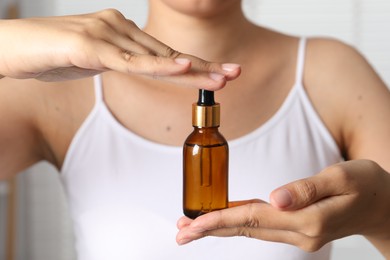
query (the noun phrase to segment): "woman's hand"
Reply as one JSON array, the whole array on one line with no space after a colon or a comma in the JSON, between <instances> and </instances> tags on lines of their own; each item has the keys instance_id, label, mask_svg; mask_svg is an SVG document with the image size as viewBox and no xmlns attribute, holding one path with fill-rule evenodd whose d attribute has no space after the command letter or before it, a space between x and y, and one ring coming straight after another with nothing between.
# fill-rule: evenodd
<instances>
[{"instance_id":1,"label":"woman's hand","mask_svg":"<svg viewBox=\"0 0 390 260\"><path fill-rule=\"evenodd\" d=\"M90 76L108 70L113 70L125 73L135 73L163 79L183 85L214 90L223 87L227 81L236 78L240 73L240 67L235 64L228 64L210 63L195 57L177 52L139 29L132 21L128 20L118 11L111 9L91 14L44 18L37 18L0 21L0 75L16 78L35 78L45 81L52 81L67 80Z\"/></svg>"},{"instance_id":2,"label":"woman's hand","mask_svg":"<svg viewBox=\"0 0 390 260\"><path fill-rule=\"evenodd\" d=\"M248 201L235 204L245 204L220 211L212 212L201 216L193 220L183 217L178 221L179 232L177 236L177 244L184 244L206 236L243 236L265 240L286 243L297 246L306 251L316 251L329 242L336 239L354 234L363 234L374 243L383 254L389 257L390 243L390 175L374 162L365 160L358 160L341 163L330 167L315 176L288 184L273 191L270 196L271 205L261 201Z\"/></svg>"}]
</instances>

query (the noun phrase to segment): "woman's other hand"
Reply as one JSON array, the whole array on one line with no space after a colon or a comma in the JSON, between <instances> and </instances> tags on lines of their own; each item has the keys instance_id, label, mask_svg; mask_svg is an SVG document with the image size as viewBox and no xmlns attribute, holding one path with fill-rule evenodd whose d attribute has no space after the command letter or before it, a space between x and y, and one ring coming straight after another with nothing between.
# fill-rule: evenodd
<instances>
[{"instance_id":1,"label":"woman's other hand","mask_svg":"<svg viewBox=\"0 0 390 260\"><path fill-rule=\"evenodd\" d=\"M336 239L355 234L361 234L372 240L381 240L384 248L379 248L384 255L389 256L390 242L390 207L389 203L390 191L390 175L375 163L367 160L358 160L341 163L330 167L315 176L288 184L273 191L270 197L271 204L260 201L248 201L224 210L212 212L201 216L193 220L183 217L178 221L179 232L177 236L177 244L185 244L197 239L207 236L244 236L263 240L286 243L296 246L306 251L316 251L329 242Z\"/></svg>"}]
</instances>

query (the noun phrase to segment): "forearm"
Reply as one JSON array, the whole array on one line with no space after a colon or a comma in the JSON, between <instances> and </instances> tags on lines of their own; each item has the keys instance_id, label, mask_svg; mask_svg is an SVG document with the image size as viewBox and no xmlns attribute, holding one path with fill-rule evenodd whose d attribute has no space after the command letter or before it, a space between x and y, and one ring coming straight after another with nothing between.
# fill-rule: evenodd
<instances>
[{"instance_id":1,"label":"forearm","mask_svg":"<svg viewBox=\"0 0 390 260\"><path fill-rule=\"evenodd\" d=\"M385 174L386 183L388 188L383 191L384 195L383 200L381 204L382 209L377 213L372 214L383 214L384 220L379 226L376 232L365 236L383 255L386 259L390 259L390 200L389 202L390 196L390 173Z\"/></svg>"},{"instance_id":2,"label":"forearm","mask_svg":"<svg viewBox=\"0 0 390 260\"><path fill-rule=\"evenodd\" d=\"M367 235L366 238L382 253L385 258L386 259L390 259L390 209L389 209L386 216L387 216L387 221L382 225L381 229L381 233L377 235ZM383 205L384 204L390 204L388 201L384 201Z\"/></svg>"},{"instance_id":3,"label":"forearm","mask_svg":"<svg viewBox=\"0 0 390 260\"><path fill-rule=\"evenodd\" d=\"M381 253L385 258L386 259L390 259L390 239L389 236L386 240L386 238L376 238L366 237Z\"/></svg>"}]
</instances>

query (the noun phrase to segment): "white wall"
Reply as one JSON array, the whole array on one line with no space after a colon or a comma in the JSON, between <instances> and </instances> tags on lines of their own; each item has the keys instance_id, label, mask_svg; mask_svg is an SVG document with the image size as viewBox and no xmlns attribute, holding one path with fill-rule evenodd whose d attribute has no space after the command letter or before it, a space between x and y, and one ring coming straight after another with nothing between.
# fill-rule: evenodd
<instances>
[{"instance_id":1,"label":"white wall","mask_svg":"<svg viewBox=\"0 0 390 260\"><path fill-rule=\"evenodd\" d=\"M42 16L46 16L53 15L54 13L55 1L47 0L15 0L13 1L17 1L20 7L20 15L21 17Z\"/></svg>"},{"instance_id":2,"label":"white wall","mask_svg":"<svg viewBox=\"0 0 390 260\"><path fill-rule=\"evenodd\" d=\"M40 163L18 176L17 182L18 190L18 202L20 206L18 209L18 221L17 243L18 247L15 253L16 260L75 260L75 255L73 231L68 209L63 190L59 180L59 176L55 169L50 165L46 163Z\"/></svg>"},{"instance_id":3,"label":"white wall","mask_svg":"<svg viewBox=\"0 0 390 260\"><path fill-rule=\"evenodd\" d=\"M140 1L132 0L118 0L114 1L104 0L85 0L81 1L73 0L18 0L21 7L21 17L41 16L60 15L65 15L85 13L94 12L109 8L114 8L120 10L125 15L141 26L145 23L145 15L147 11L147 1L145 0ZM10 0L0 0L0 1L12 1Z\"/></svg>"},{"instance_id":4,"label":"white wall","mask_svg":"<svg viewBox=\"0 0 390 260\"><path fill-rule=\"evenodd\" d=\"M299 35L324 35L336 37L356 46L369 60L390 86L390 1L386 0L318 0L314 1L306 0L246 0L245 5L246 14L254 21L282 31ZM47 260L51 259L62 260L72 260L74 256L72 245L72 237L66 204L56 173L52 168L44 164L40 164L23 174L20 179L24 192L20 195L23 203L23 218L19 220L23 228L19 237L24 238L20 241L19 260ZM21 0L22 16L57 15L91 12L106 8L117 8L142 27L145 21L146 9L146 1L124 0ZM359 236L354 236L336 242L335 250L331 259L337 260L342 259L369 260L383 259L365 239Z\"/></svg>"}]
</instances>

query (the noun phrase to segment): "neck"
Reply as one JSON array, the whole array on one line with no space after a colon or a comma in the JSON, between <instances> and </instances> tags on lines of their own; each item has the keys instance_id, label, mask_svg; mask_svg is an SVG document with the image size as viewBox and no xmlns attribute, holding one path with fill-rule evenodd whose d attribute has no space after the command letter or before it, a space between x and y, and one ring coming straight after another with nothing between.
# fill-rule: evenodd
<instances>
[{"instance_id":1,"label":"neck","mask_svg":"<svg viewBox=\"0 0 390 260\"><path fill-rule=\"evenodd\" d=\"M198 15L196 12L192 13L186 13L178 11L158 0L149 0L149 17L145 27L145 31L171 47L181 52L192 54L208 60L220 62L228 61L233 62L237 51L244 48L243 44L248 41L244 40L251 35L250 31L256 27L246 19L242 11L240 1L237 1L233 4L228 5L220 10L207 14Z\"/></svg>"}]
</instances>

